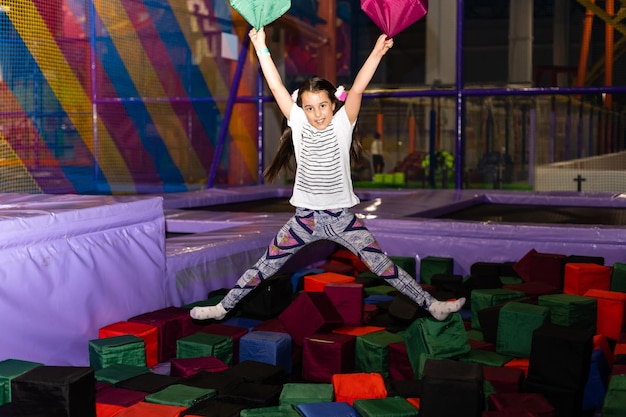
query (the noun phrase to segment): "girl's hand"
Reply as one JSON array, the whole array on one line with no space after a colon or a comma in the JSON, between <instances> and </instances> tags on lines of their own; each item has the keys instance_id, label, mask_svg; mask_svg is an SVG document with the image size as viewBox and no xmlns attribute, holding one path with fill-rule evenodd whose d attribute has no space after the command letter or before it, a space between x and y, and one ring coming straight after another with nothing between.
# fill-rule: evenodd
<instances>
[{"instance_id":1,"label":"girl's hand","mask_svg":"<svg viewBox=\"0 0 626 417\"><path fill-rule=\"evenodd\" d=\"M249 32L249 37L257 52L266 48L266 44L264 27L261 27L258 31L254 28L252 28Z\"/></svg>"},{"instance_id":2,"label":"girl's hand","mask_svg":"<svg viewBox=\"0 0 626 417\"><path fill-rule=\"evenodd\" d=\"M386 34L381 34L378 38L376 44L375 44L373 52L381 56L385 55L388 50L393 46L394 42L393 43L393 38L388 38Z\"/></svg>"}]
</instances>

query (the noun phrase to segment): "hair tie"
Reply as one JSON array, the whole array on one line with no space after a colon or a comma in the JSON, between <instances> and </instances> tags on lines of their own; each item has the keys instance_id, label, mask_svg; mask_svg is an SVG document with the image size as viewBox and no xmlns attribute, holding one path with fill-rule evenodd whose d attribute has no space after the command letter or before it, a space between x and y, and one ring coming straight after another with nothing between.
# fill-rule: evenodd
<instances>
[{"instance_id":1,"label":"hair tie","mask_svg":"<svg viewBox=\"0 0 626 417\"><path fill-rule=\"evenodd\" d=\"M338 100L342 101L342 102L346 100L347 94L344 87L343 86L339 86L336 90L334 95ZM293 101L296 102L298 97L299 91L299 89L297 89L292 92L291 96Z\"/></svg>"},{"instance_id":2,"label":"hair tie","mask_svg":"<svg viewBox=\"0 0 626 417\"><path fill-rule=\"evenodd\" d=\"M338 86L335 92L335 97L342 102L346 100L347 94L344 87L342 86Z\"/></svg>"}]
</instances>

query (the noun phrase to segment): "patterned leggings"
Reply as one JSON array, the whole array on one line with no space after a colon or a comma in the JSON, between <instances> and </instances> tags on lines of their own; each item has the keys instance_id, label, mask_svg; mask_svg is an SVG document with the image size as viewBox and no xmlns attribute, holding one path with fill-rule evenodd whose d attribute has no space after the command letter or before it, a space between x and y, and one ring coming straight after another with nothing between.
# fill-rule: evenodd
<instances>
[{"instance_id":1,"label":"patterned leggings","mask_svg":"<svg viewBox=\"0 0 626 417\"><path fill-rule=\"evenodd\" d=\"M435 300L433 296L424 290L411 275L396 265L380 248L372 233L365 226L363 220L354 215L349 209L327 210L313 210L297 208L295 214L280 230L263 255L254 266L245 271L222 301L223 307L228 310L232 308L246 295L265 279L277 273L282 266L295 254L307 244L323 239L337 243L357 255L370 270L425 309Z\"/></svg>"}]
</instances>

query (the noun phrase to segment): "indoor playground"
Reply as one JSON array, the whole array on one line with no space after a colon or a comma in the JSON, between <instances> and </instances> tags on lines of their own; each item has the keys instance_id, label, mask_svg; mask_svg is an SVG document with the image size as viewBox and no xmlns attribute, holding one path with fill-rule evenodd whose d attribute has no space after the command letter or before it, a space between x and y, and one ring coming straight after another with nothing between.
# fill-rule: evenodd
<instances>
[{"instance_id":1,"label":"indoor playground","mask_svg":"<svg viewBox=\"0 0 626 417\"><path fill-rule=\"evenodd\" d=\"M626 3L619 0L0 0L0 327L0 417L268 416L425 417L626 417ZM277 275L267 278L222 320L194 320L190 308L215 305L261 255L296 209L289 204L294 178L285 174L268 184L262 174L278 148L283 119L265 82L248 31L266 28L268 47L289 90L316 74L350 91L350 84L380 33L395 40L365 92L356 130L363 145L363 156L350 167L358 204L351 209L373 234L382 250L439 300L467 299L463 309L440 322L391 286L346 248L326 240L311 244L292 257ZM384 172L375 172L369 150L375 136L382 140Z\"/></svg>"}]
</instances>

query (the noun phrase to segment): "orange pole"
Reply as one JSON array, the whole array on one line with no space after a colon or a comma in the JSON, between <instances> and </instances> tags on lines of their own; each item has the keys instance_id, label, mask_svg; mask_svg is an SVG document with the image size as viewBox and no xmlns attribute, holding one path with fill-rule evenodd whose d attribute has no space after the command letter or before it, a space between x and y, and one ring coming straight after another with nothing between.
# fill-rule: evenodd
<instances>
[{"instance_id":1,"label":"orange pole","mask_svg":"<svg viewBox=\"0 0 626 417\"><path fill-rule=\"evenodd\" d=\"M416 116L412 115L409 118L409 153L411 154L414 152L415 148L415 117Z\"/></svg>"},{"instance_id":2,"label":"orange pole","mask_svg":"<svg viewBox=\"0 0 626 417\"><path fill-rule=\"evenodd\" d=\"M587 65L589 52L590 43L593 21L594 13L589 9L587 9L585 15L581 45L581 49L580 53L578 70L577 77L577 86L583 86L585 83L585 77L587 69ZM594 4L595 0L589 0Z\"/></svg>"},{"instance_id":3,"label":"orange pole","mask_svg":"<svg viewBox=\"0 0 626 417\"><path fill-rule=\"evenodd\" d=\"M605 86L611 86L613 77L613 61L614 39L614 30L613 26L610 22L606 22L605 27ZM614 17L614 0L606 0L606 12L610 17ZM605 99L604 106L610 110L612 107L612 96L608 93Z\"/></svg>"},{"instance_id":4,"label":"orange pole","mask_svg":"<svg viewBox=\"0 0 626 417\"><path fill-rule=\"evenodd\" d=\"M440 125L441 111L441 107L439 101L437 103L436 129L435 144L435 150L441 149L440 148Z\"/></svg>"},{"instance_id":5,"label":"orange pole","mask_svg":"<svg viewBox=\"0 0 626 417\"><path fill-rule=\"evenodd\" d=\"M377 131L380 135L381 137L381 141L385 140L384 139L383 124L383 115L384 114L380 113L378 114L377 115Z\"/></svg>"},{"instance_id":6,"label":"orange pole","mask_svg":"<svg viewBox=\"0 0 626 417\"><path fill-rule=\"evenodd\" d=\"M336 12L337 8L335 0L321 0L318 5L318 13L319 17L325 20L326 24L320 24L316 27L327 37L328 42L320 46L317 51L318 55L317 64L318 74L336 85L337 62L336 35L337 30L336 23L337 16Z\"/></svg>"}]
</instances>

